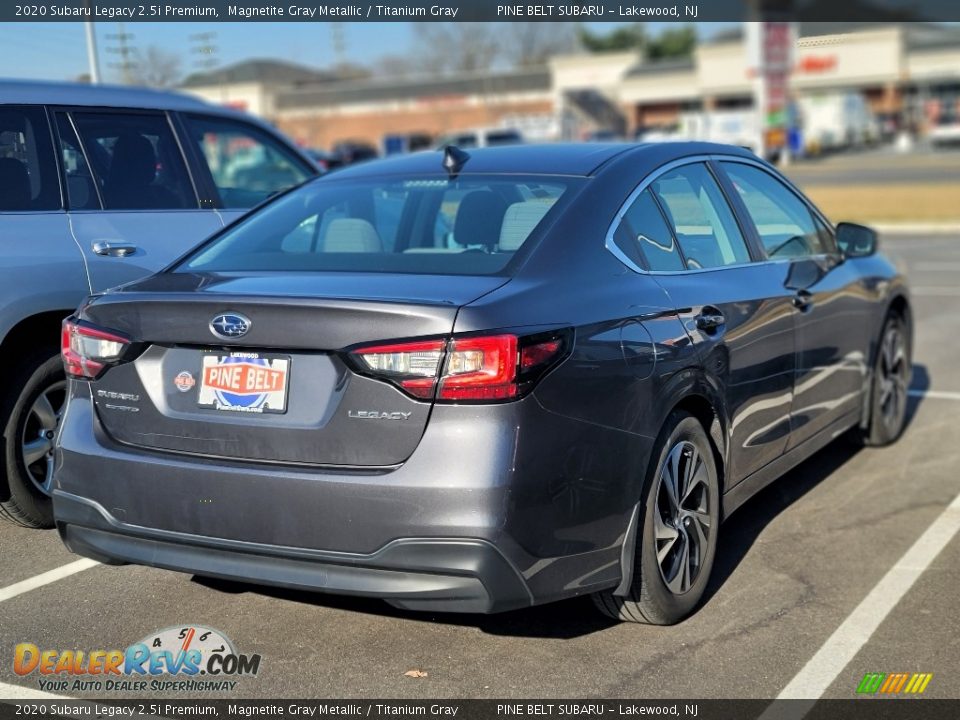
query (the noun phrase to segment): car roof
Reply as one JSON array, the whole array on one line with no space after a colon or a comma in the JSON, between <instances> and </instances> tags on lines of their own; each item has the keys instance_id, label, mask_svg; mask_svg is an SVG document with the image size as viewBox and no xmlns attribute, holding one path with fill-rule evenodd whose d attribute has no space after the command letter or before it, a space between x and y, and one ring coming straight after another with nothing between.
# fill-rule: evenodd
<instances>
[{"instance_id":1,"label":"car roof","mask_svg":"<svg viewBox=\"0 0 960 720\"><path fill-rule=\"evenodd\" d=\"M720 154L756 158L750 151L735 146L700 142L621 143L573 143L523 144L469 149L465 151L469 156L460 174L511 174L592 176L611 160L627 154L653 167L686 156ZM446 175L442 165L443 151L435 150L395 156L354 165L336 172L330 179L362 178L383 175Z\"/></svg>"},{"instance_id":2,"label":"car roof","mask_svg":"<svg viewBox=\"0 0 960 720\"><path fill-rule=\"evenodd\" d=\"M42 104L57 105L138 108L164 110L225 110L211 105L198 98L181 93L143 88L75 83L0 79L0 104Z\"/></svg>"}]
</instances>

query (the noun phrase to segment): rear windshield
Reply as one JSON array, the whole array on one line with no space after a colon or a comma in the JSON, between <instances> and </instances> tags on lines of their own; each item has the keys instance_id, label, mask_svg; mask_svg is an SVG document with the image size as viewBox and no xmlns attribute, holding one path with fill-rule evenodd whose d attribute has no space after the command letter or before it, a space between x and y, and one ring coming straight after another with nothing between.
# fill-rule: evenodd
<instances>
[{"instance_id":1,"label":"rear windshield","mask_svg":"<svg viewBox=\"0 0 960 720\"><path fill-rule=\"evenodd\" d=\"M175 269L182 272L294 271L335 271L482 275L499 273L548 215L557 212L580 180L572 178L477 175L452 179L416 179L382 178L358 181L322 181L310 183L264 207L195 252Z\"/></svg>"}]
</instances>

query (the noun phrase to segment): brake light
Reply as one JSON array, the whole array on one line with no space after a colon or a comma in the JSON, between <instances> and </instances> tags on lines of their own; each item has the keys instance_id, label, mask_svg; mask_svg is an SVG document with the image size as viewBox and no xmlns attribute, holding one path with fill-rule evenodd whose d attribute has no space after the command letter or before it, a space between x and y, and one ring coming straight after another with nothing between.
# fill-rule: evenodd
<instances>
[{"instance_id":1,"label":"brake light","mask_svg":"<svg viewBox=\"0 0 960 720\"><path fill-rule=\"evenodd\" d=\"M61 344L61 352L66 374L72 377L95 380L107 365L117 362L124 353L129 344L128 339L112 332L86 324L81 324L71 317L62 323Z\"/></svg>"},{"instance_id":2,"label":"brake light","mask_svg":"<svg viewBox=\"0 0 960 720\"><path fill-rule=\"evenodd\" d=\"M455 337L449 340L412 341L364 347L353 351L354 365L362 373L392 382L414 397L421 399L435 399L440 402L501 401L519 398L529 390L541 376L561 359L569 345L567 331L522 337L511 334Z\"/></svg>"},{"instance_id":3,"label":"brake light","mask_svg":"<svg viewBox=\"0 0 960 720\"><path fill-rule=\"evenodd\" d=\"M443 376L440 381L438 398L448 400L496 400L513 398L518 394L518 388L515 382L518 362L517 349L517 337L512 335L456 339L452 341Z\"/></svg>"},{"instance_id":4,"label":"brake light","mask_svg":"<svg viewBox=\"0 0 960 720\"><path fill-rule=\"evenodd\" d=\"M520 367L521 371L529 370L548 362L560 351L562 344L561 339L553 339L546 341L529 345L521 349L520 358Z\"/></svg>"}]
</instances>

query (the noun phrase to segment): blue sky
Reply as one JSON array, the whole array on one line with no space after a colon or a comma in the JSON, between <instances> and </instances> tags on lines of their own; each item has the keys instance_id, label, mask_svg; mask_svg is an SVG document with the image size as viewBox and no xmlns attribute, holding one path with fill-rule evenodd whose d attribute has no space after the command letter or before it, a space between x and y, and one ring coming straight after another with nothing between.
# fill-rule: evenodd
<instances>
[{"instance_id":1,"label":"blue sky","mask_svg":"<svg viewBox=\"0 0 960 720\"><path fill-rule=\"evenodd\" d=\"M177 54L182 58L181 70L186 74L195 70L192 64L198 56L190 52L190 35L207 31L216 31L220 65L226 65L249 57L274 57L316 67L328 66L335 61L330 23L303 22L299 23L127 23L124 31L134 35L132 43L141 48L157 45ZM83 22L70 23L0 23L0 76L22 78L61 80L72 79L87 71ZM348 60L366 64L386 54L403 54L411 51L413 34L410 23L342 23ZM100 53L101 71L107 81L117 80L117 73L106 65L119 59L105 50L114 43L105 36L119 32L118 23L95 24ZM659 33L662 23L648 23L650 33ZM588 23L593 27L605 24Z\"/></svg>"}]
</instances>

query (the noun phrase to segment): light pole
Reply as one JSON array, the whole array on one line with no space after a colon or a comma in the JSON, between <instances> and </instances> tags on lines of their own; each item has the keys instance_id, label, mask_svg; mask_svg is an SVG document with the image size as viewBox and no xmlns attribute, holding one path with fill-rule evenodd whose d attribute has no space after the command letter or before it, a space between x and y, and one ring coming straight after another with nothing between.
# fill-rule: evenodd
<instances>
[{"instance_id":1,"label":"light pole","mask_svg":"<svg viewBox=\"0 0 960 720\"><path fill-rule=\"evenodd\" d=\"M97 85L100 81L100 74L94 27L93 21L84 21L85 29L87 53L90 82ZM90 6L89 0L85 0L85 5L89 12Z\"/></svg>"}]
</instances>

